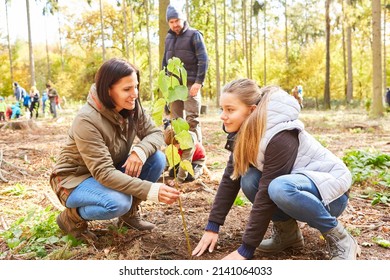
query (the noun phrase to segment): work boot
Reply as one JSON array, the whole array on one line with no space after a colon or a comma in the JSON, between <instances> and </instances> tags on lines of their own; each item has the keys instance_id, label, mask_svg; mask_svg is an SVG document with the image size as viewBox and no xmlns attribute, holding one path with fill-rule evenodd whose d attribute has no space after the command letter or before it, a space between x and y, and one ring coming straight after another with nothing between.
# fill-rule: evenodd
<instances>
[{"instance_id":1,"label":"work boot","mask_svg":"<svg viewBox=\"0 0 390 280\"><path fill-rule=\"evenodd\" d=\"M361 250L359 246L356 241L343 226L339 221L337 226L329 231L323 234L326 241L328 251L332 260L355 260L357 256L360 256Z\"/></svg>"},{"instance_id":2,"label":"work boot","mask_svg":"<svg viewBox=\"0 0 390 280\"><path fill-rule=\"evenodd\" d=\"M143 230L151 230L155 228L155 224L142 220L140 215L138 211L138 205L142 202L138 199L134 198L132 206L130 210L125 214L118 218L118 227L122 227L125 226L142 231Z\"/></svg>"},{"instance_id":3,"label":"work boot","mask_svg":"<svg viewBox=\"0 0 390 280\"><path fill-rule=\"evenodd\" d=\"M286 221L273 221L272 235L270 239L266 239L261 242L259 246L259 251L264 252L273 253L282 251L288 248L299 248L303 247L304 243L303 237L297 223L295 219L290 219Z\"/></svg>"},{"instance_id":4,"label":"work boot","mask_svg":"<svg viewBox=\"0 0 390 280\"><path fill-rule=\"evenodd\" d=\"M65 234L69 234L76 238L85 242L91 241L96 241L97 239L96 235L89 231L87 221L81 218L78 213L76 208L67 208L59 214L56 220L59 227Z\"/></svg>"}]
</instances>

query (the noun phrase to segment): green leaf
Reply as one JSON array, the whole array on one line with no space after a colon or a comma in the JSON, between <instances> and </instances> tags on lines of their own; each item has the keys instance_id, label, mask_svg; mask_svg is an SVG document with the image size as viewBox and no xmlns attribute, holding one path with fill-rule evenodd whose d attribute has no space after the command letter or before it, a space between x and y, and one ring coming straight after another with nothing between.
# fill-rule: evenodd
<instances>
[{"instance_id":1,"label":"green leaf","mask_svg":"<svg viewBox=\"0 0 390 280\"><path fill-rule=\"evenodd\" d=\"M188 96L188 92L187 87L182 85L178 85L178 86L168 88L168 96L167 101L170 103L177 100L181 100L183 101L187 100Z\"/></svg>"},{"instance_id":2,"label":"green leaf","mask_svg":"<svg viewBox=\"0 0 390 280\"><path fill-rule=\"evenodd\" d=\"M167 67L168 71L177 76L178 77L180 77L180 72L179 68L180 64L180 59L176 57L172 57L172 58L168 60L168 64Z\"/></svg>"},{"instance_id":3,"label":"green leaf","mask_svg":"<svg viewBox=\"0 0 390 280\"><path fill-rule=\"evenodd\" d=\"M177 87L175 86L180 86L180 82L179 81L175 76L172 76L168 79L170 79L170 84L171 82L170 86L173 88Z\"/></svg>"},{"instance_id":4,"label":"green leaf","mask_svg":"<svg viewBox=\"0 0 390 280\"><path fill-rule=\"evenodd\" d=\"M152 117L156 125L158 126L162 124L164 112L164 108L166 104L166 102L164 98L160 98L153 104L152 113Z\"/></svg>"},{"instance_id":5,"label":"green leaf","mask_svg":"<svg viewBox=\"0 0 390 280\"><path fill-rule=\"evenodd\" d=\"M179 142L180 149L182 150L186 150L194 147L193 139L189 131L185 130L182 130L180 133L175 135L175 139Z\"/></svg>"},{"instance_id":6,"label":"green leaf","mask_svg":"<svg viewBox=\"0 0 390 280\"><path fill-rule=\"evenodd\" d=\"M172 120L172 126L174 131L176 135L180 133L180 132L184 130L187 131L189 130L189 126L188 122L187 122L182 118L179 118Z\"/></svg>"},{"instance_id":7,"label":"green leaf","mask_svg":"<svg viewBox=\"0 0 390 280\"><path fill-rule=\"evenodd\" d=\"M177 147L171 144L165 149L165 154L168 161L169 167L169 168L173 168L175 166L179 163L181 159L179 154L178 151Z\"/></svg>"},{"instance_id":8,"label":"green leaf","mask_svg":"<svg viewBox=\"0 0 390 280\"><path fill-rule=\"evenodd\" d=\"M185 68L183 66L181 69L181 75L182 73L181 79L182 77L183 85L186 86L187 84L187 72Z\"/></svg>"},{"instance_id":9,"label":"green leaf","mask_svg":"<svg viewBox=\"0 0 390 280\"><path fill-rule=\"evenodd\" d=\"M166 100L168 96L168 89L170 81L169 76L168 78L165 74L165 69L159 72L158 83L159 88L163 95Z\"/></svg>"},{"instance_id":10,"label":"green leaf","mask_svg":"<svg viewBox=\"0 0 390 280\"><path fill-rule=\"evenodd\" d=\"M184 160L180 162L180 167L185 170L189 172L192 176L194 176L194 172L191 162L187 160Z\"/></svg>"},{"instance_id":11,"label":"green leaf","mask_svg":"<svg viewBox=\"0 0 390 280\"><path fill-rule=\"evenodd\" d=\"M382 238L383 237L377 237L373 238L374 242L380 246L386 248L390 248L390 241L387 240Z\"/></svg>"}]
</instances>

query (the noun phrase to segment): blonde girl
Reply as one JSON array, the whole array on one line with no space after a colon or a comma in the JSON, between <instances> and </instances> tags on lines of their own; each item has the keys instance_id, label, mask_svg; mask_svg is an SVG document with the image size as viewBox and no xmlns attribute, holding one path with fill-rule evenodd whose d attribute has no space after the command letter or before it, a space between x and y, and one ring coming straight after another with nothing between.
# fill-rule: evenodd
<instances>
[{"instance_id":1,"label":"blonde girl","mask_svg":"<svg viewBox=\"0 0 390 280\"><path fill-rule=\"evenodd\" d=\"M219 229L224 223L227 215L240 189L253 204L242 239L242 243L237 250L228 255L223 259L252 259L256 249L263 252L278 252L291 247L298 248L305 245L297 220L319 230L325 238L331 259L355 259L360 252L358 244L337 219L347 206L349 189L352 181L351 174L343 162L306 132L303 124L299 119L300 106L296 99L277 86L269 86L260 89L252 79L238 79L225 86L220 97L221 115L225 130L228 134L228 149L232 151L217 192L203 237L193 251L193 255L200 256L208 249L212 253L217 242ZM272 219L273 223L273 234L270 239L262 240Z\"/></svg>"}]
</instances>

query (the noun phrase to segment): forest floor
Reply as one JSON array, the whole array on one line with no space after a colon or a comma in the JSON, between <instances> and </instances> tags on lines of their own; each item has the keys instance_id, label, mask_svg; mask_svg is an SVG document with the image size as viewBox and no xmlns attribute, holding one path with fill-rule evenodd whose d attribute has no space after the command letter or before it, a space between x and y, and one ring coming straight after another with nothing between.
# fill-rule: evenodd
<instances>
[{"instance_id":1,"label":"forest floor","mask_svg":"<svg viewBox=\"0 0 390 280\"><path fill-rule=\"evenodd\" d=\"M48 117L38 119L26 129L16 130L0 129L0 175L9 182L0 182L0 259L38 259L34 254L21 254L17 248L10 249L1 235L16 221L27 214L31 208L44 209L51 205L54 212L63 209L48 184L51 167L67 137L67 132L76 110L62 110L55 121ZM156 224L157 228L151 232L142 232L131 229L124 231L118 230L115 220L90 222L89 227L98 237L98 241L93 244L84 244L76 247L47 245L48 259L126 260L130 259L145 260L179 260L190 259L178 204L169 205L144 202L140 205L143 218ZM348 149L362 150L370 148L385 153L390 153L390 116L377 120L371 120L362 111L319 111L303 109L301 116L307 130L323 143L333 152L341 158ZM226 136L221 127L221 122L216 110L209 109L208 114L201 117L204 142L207 153L207 171L199 180L181 185L181 198L191 247L195 248L202 235L216 191L228 158L228 153L224 148ZM390 250L380 246L373 241L378 236L390 241L390 206L382 203L371 205L371 199L367 199L362 195L368 187L381 191L380 187L354 184L351 191L350 204L339 219L355 237L362 249L361 260L390 260ZM233 206L224 225L221 229L217 249L212 253L207 253L196 259L209 260L220 259L239 247L251 207L250 202L239 206ZM267 254L256 251L253 259L276 260L328 260L325 243L319 232L306 224L299 222L305 241L305 247L299 250L288 250L275 254ZM21 194L5 190L18 188L26 190ZM59 256L53 252L66 250L69 254ZM270 237L270 226L265 237Z\"/></svg>"}]
</instances>

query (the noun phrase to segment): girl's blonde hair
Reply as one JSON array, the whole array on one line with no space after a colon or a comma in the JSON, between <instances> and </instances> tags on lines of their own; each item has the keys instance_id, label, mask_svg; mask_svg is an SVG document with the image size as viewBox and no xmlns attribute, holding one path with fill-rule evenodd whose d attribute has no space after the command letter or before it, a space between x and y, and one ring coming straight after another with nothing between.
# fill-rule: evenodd
<instances>
[{"instance_id":1,"label":"girl's blonde hair","mask_svg":"<svg viewBox=\"0 0 390 280\"><path fill-rule=\"evenodd\" d=\"M257 105L253 112L243 122L237 135L234 147L233 160L234 171L230 178L237 179L241 176L246 173L250 165L256 165L257 157L259 150L259 144L266 130L267 116L267 108L270 97L272 93L278 91L280 88L276 86L268 86L260 89L255 82L245 78L245 81L240 80L240 88L229 84L224 86L229 88L223 92L235 94L240 101L249 106L253 105Z\"/></svg>"}]
</instances>

